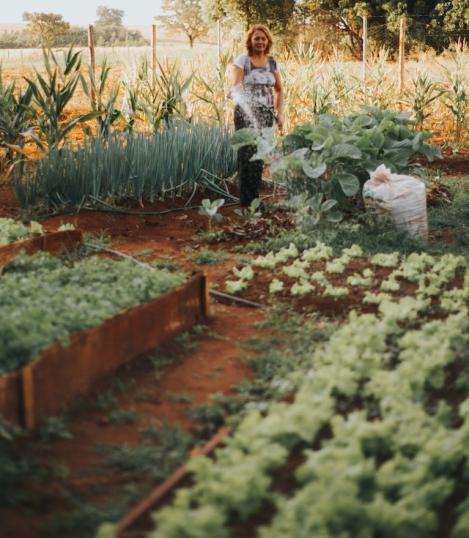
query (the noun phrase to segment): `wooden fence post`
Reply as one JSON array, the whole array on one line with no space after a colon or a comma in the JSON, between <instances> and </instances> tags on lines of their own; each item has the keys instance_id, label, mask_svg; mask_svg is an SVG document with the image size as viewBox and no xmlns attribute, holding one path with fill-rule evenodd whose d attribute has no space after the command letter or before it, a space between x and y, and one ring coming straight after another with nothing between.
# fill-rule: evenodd
<instances>
[{"instance_id":1,"label":"wooden fence post","mask_svg":"<svg viewBox=\"0 0 469 538\"><path fill-rule=\"evenodd\" d=\"M157 33L156 28L156 24L152 24L152 37L151 41L152 53L152 87L155 88L156 82L156 72L157 64L156 45Z\"/></svg>"},{"instance_id":2,"label":"wooden fence post","mask_svg":"<svg viewBox=\"0 0 469 538\"><path fill-rule=\"evenodd\" d=\"M222 20L218 19L217 24L217 40L218 60L219 64L221 63L222 47L222 30L221 21Z\"/></svg>"},{"instance_id":3,"label":"wooden fence post","mask_svg":"<svg viewBox=\"0 0 469 538\"><path fill-rule=\"evenodd\" d=\"M398 87L398 91L400 95L404 91L405 81L404 65L405 61L405 45L406 23L406 18L402 17L400 20L399 48L399 66Z\"/></svg>"},{"instance_id":4,"label":"wooden fence post","mask_svg":"<svg viewBox=\"0 0 469 538\"><path fill-rule=\"evenodd\" d=\"M363 23L362 42L363 46L362 59L362 75L363 81L366 81L367 73L367 48L368 30L368 26L367 17L363 15Z\"/></svg>"},{"instance_id":5,"label":"wooden fence post","mask_svg":"<svg viewBox=\"0 0 469 538\"><path fill-rule=\"evenodd\" d=\"M94 88L96 64L95 51L94 33L94 29L93 25L88 25L88 42L90 65L90 73L92 78L91 91L91 99L94 101L96 97L95 95Z\"/></svg>"}]
</instances>

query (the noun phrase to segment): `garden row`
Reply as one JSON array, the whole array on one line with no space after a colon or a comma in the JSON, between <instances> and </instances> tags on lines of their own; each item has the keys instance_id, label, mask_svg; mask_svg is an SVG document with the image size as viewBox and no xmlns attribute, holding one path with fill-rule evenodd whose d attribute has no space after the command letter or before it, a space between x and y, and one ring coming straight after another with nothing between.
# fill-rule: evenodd
<instances>
[{"instance_id":1,"label":"garden row","mask_svg":"<svg viewBox=\"0 0 469 538\"><path fill-rule=\"evenodd\" d=\"M33 429L44 416L58 413L68 403L124 363L155 348L158 344L203 319L207 312L205 280L201 274L189 279L182 273L125 260L119 262L94 256L85 256L87 244L80 246L81 234L75 231L64 231L28 240L12 242L0 248L0 261L4 249L6 253L0 281L0 414L6 419ZM37 232L37 226L25 227L4 219L2 229L5 238L16 238ZM21 251L51 250L65 252L65 258L58 258L44 251L29 255ZM61 242L50 241L58 235Z\"/></svg>"},{"instance_id":2,"label":"garden row","mask_svg":"<svg viewBox=\"0 0 469 538\"><path fill-rule=\"evenodd\" d=\"M107 140L93 139L80 148L51 150L27 175L15 172L15 191L22 208L82 208L87 204L103 206L113 202L137 201L141 204L166 196L184 195L190 199L199 187L217 196L237 200L229 191L229 180L236 168L235 149L252 144L259 146L256 157L269 163L274 182L286 187L291 198L289 205L296 212L299 226L312 228L322 220L340 221L344 213L363 208L360 193L370 173L383 164L396 173L424 174L416 159L432 160L440 157L439 149L428 144L430 133L415 131L406 114L370 107L344 118L328 115L317 116L315 120L298 126L280 142L271 128L260 132L250 129L239 130L231 137L228 129L203 123L175 123L151 136L125 134Z\"/></svg>"},{"instance_id":3,"label":"garden row","mask_svg":"<svg viewBox=\"0 0 469 538\"><path fill-rule=\"evenodd\" d=\"M294 243L275 252L271 251L253 259L251 263L239 268L234 266L233 273L237 280L227 280L225 284L226 291L259 301L266 300L271 302L276 298L304 307L312 307L325 313L331 308L331 301L340 301L343 313L352 308L365 308L369 305L378 305L385 301L393 301L393 295L415 295L418 299L428 303L437 315L443 312L458 312L469 299L469 273L464 274L467 262L464 257L448 254L441 257L435 257L423 252L402 256L398 252L380 253L368 258L360 246L355 244L342 250L341 256L334 256L332 247L320 242L301 253Z\"/></svg>"},{"instance_id":4,"label":"garden row","mask_svg":"<svg viewBox=\"0 0 469 538\"><path fill-rule=\"evenodd\" d=\"M310 346L308 373L293 367L280 378L272 380L272 385L281 386L287 401L247 413L224 448L218 449L214 459L199 456L188 463L194 483L191 488L177 490L174 503L154 514L156 528L149 536L158 538L209 536L219 538L234 536L325 536L350 535L414 538L442 537L463 538L469 531L469 469L468 465L469 421L468 378L469 320L468 315L469 293L464 259L448 256L440 259L416 254L400 260L396 253L375 256L371 265L390 268L394 273L386 282L408 279L414 286L416 298L409 295L393 298L387 295L376 295L376 313L352 313L323 346ZM330 258L329 246L318 244L296 260L324 263L324 256ZM281 258L291 258L295 247L256 259L257 264ZM357 247L351 247L343 256L362 255ZM296 269L304 273L305 267L297 264ZM241 280L251 271L244 268ZM338 266L338 259L327 262ZM308 358L308 349L301 351ZM357 279L370 278L362 274Z\"/></svg>"},{"instance_id":5,"label":"garden row","mask_svg":"<svg viewBox=\"0 0 469 538\"><path fill-rule=\"evenodd\" d=\"M212 123L226 125L230 120L231 111L226 102L226 90L229 83L227 70L233 58L227 54L217 67L215 57L207 69L207 57L199 58L197 64L166 63L161 65L154 80L147 59L143 59L131 74L125 74L122 80L111 79L109 64L102 63L98 76L81 68L80 54L70 50L61 62L50 52L44 55L45 74L37 72L20 89L18 84L0 84L2 92L0 101L4 119L0 124L0 142L7 152L8 160L13 160L21 154L25 144L36 144L42 151L60 146L75 126L82 124L85 132L107 138L112 131L156 131L175 119L192 122L196 118L204 118ZM418 66L404 96L399 94L395 83L393 69L387 61L387 55L385 51L371 59L368 66L369 78L365 83L352 63L348 65L339 58L329 63L321 61L313 50L304 50L284 58L279 58L286 91L286 116L292 126L310 120L312 115L328 113L348 114L362 104L386 108L403 106L416 121L419 129L429 127L428 119L432 114L433 122L446 136L454 139L458 147L464 144L469 91L465 67L467 63L467 48L456 47L437 62L433 59L422 59L425 69ZM86 100L79 112L68 113L65 122L61 117L73 107L75 111L79 92Z\"/></svg>"}]
</instances>

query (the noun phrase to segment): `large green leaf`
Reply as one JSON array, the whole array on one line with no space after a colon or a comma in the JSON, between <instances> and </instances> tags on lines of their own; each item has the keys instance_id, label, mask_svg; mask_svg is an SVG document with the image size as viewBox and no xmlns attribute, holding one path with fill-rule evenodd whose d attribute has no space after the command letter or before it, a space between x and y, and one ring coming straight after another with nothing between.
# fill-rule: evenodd
<instances>
[{"instance_id":1,"label":"large green leaf","mask_svg":"<svg viewBox=\"0 0 469 538\"><path fill-rule=\"evenodd\" d=\"M337 210L333 210L328 212L326 217L328 221L332 223L336 223L340 222L343 218L343 214L341 211Z\"/></svg>"},{"instance_id":2,"label":"large green leaf","mask_svg":"<svg viewBox=\"0 0 469 538\"><path fill-rule=\"evenodd\" d=\"M231 137L230 142L234 149L236 150L247 145L253 145L257 143L257 135L255 130L251 128L243 128L235 131Z\"/></svg>"},{"instance_id":3,"label":"large green leaf","mask_svg":"<svg viewBox=\"0 0 469 538\"><path fill-rule=\"evenodd\" d=\"M303 164L303 170L306 175L310 178L312 179L316 179L323 175L326 171L328 166L324 163L319 163L315 165L313 165L308 161L304 161Z\"/></svg>"},{"instance_id":4,"label":"large green leaf","mask_svg":"<svg viewBox=\"0 0 469 538\"><path fill-rule=\"evenodd\" d=\"M344 194L348 197L353 196L359 192L360 187L360 183L358 179L354 174L344 172L335 175L334 177L338 182Z\"/></svg>"},{"instance_id":5,"label":"large green leaf","mask_svg":"<svg viewBox=\"0 0 469 538\"><path fill-rule=\"evenodd\" d=\"M366 115L359 115L353 120L352 127L356 129L360 129L360 130L365 127L368 127L374 124L376 122L370 116Z\"/></svg>"},{"instance_id":6,"label":"large green leaf","mask_svg":"<svg viewBox=\"0 0 469 538\"><path fill-rule=\"evenodd\" d=\"M332 156L336 158L360 159L362 155L360 149L353 145L345 143L337 144L332 147Z\"/></svg>"}]
</instances>

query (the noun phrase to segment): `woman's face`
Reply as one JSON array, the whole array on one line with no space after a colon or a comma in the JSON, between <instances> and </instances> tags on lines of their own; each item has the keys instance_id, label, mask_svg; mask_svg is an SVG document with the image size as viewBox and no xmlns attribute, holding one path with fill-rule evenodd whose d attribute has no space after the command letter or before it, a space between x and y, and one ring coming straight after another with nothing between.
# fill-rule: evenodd
<instances>
[{"instance_id":1,"label":"woman's face","mask_svg":"<svg viewBox=\"0 0 469 538\"><path fill-rule=\"evenodd\" d=\"M258 53L265 52L265 51L268 46L269 41L265 33L259 30L256 30L253 34L251 38L251 42L253 51Z\"/></svg>"}]
</instances>

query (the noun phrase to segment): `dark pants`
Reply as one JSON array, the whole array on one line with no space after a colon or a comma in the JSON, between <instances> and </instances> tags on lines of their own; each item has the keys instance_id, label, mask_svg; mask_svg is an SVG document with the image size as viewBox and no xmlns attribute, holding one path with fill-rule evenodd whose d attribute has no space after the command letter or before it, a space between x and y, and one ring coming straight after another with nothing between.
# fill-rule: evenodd
<instances>
[{"instance_id":1,"label":"dark pants","mask_svg":"<svg viewBox=\"0 0 469 538\"><path fill-rule=\"evenodd\" d=\"M250 161L251 157L256 153L257 147L252 145L242 147L238 151L237 158L240 195L240 205L243 207L248 207L254 199L259 197L259 189L261 181L264 162L260 160ZM266 108L254 109L253 112L259 128L271 127L273 125L274 115L273 110ZM234 120L235 130L248 127L254 127L251 120L247 117L239 106L235 106L234 113Z\"/></svg>"}]
</instances>

